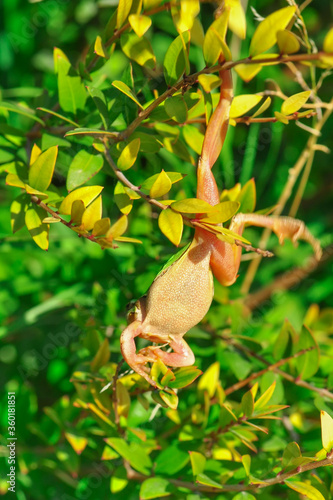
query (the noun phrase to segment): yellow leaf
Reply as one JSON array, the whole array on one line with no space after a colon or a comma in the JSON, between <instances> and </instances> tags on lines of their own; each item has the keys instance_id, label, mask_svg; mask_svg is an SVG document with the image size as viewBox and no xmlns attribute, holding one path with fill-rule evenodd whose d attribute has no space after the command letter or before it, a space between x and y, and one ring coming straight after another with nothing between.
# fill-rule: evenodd
<instances>
[{"instance_id":1,"label":"yellow leaf","mask_svg":"<svg viewBox=\"0 0 333 500\"><path fill-rule=\"evenodd\" d=\"M150 193L149 193L151 198L155 198L160 197L168 193L172 187L172 183L170 179L163 169L158 176L154 183L150 189Z\"/></svg>"},{"instance_id":2,"label":"yellow leaf","mask_svg":"<svg viewBox=\"0 0 333 500\"><path fill-rule=\"evenodd\" d=\"M40 206L36 205L28 209L25 215L25 223L33 239L38 246L44 250L47 250L49 245L49 225L42 222L46 213Z\"/></svg>"},{"instance_id":3,"label":"yellow leaf","mask_svg":"<svg viewBox=\"0 0 333 500\"><path fill-rule=\"evenodd\" d=\"M200 222L218 223L222 223L230 219L237 211L241 204L237 201L224 201L213 207L213 210L210 211L207 217L200 219Z\"/></svg>"},{"instance_id":4,"label":"yellow leaf","mask_svg":"<svg viewBox=\"0 0 333 500\"><path fill-rule=\"evenodd\" d=\"M19 175L9 173L6 177L6 183L7 185L21 188L25 189L26 184L17 176Z\"/></svg>"},{"instance_id":5,"label":"yellow leaf","mask_svg":"<svg viewBox=\"0 0 333 500\"><path fill-rule=\"evenodd\" d=\"M150 17L143 15L131 14L129 17L129 22L132 28L137 35L138 37L142 37L150 27L152 22Z\"/></svg>"},{"instance_id":6,"label":"yellow leaf","mask_svg":"<svg viewBox=\"0 0 333 500\"><path fill-rule=\"evenodd\" d=\"M215 362L206 370L199 380L198 385L198 391L207 391L210 398L214 396L217 386L219 380L220 370L220 366L219 362Z\"/></svg>"},{"instance_id":7,"label":"yellow leaf","mask_svg":"<svg viewBox=\"0 0 333 500\"><path fill-rule=\"evenodd\" d=\"M109 361L111 353L110 352L108 339L106 337L103 342L100 345L96 354L91 362L91 369L92 373L97 371Z\"/></svg>"},{"instance_id":8,"label":"yellow leaf","mask_svg":"<svg viewBox=\"0 0 333 500\"><path fill-rule=\"evenodd\" d=\"M177 201L174 203L172 203L172 208L178 212L185 213L206 213L212 210L213 207L208 203L203 200L202 200L195 198L191 198L183 200Z\"/></svg>"},{"instance_id":9,"label":"yellow leaf","mask_svg":"<svg viewBox=\"0 0 333 500\"><path fill-rule=\"evenodd\" d=\"M115 187L114 194L114 199L119 209L123 214L128 215L132 209L133 203L129 195L126 191L125 188L122 183L118 181Z\"/></svg>"},{"instance_id":10,"label":"yellow leaf","mask_svg":"<svg viewBox=\"0 0 333 500\"><path fill-rule=\"evenodd\" d=\"M119 0L117 11L117 19L116 28L121 28L123 24L124 24L131 9L132 5L132 0Z\"/></svg>"},{"instance_id":11,"label":"yellow leaf","mask_svg":"<svg viewBox=\"0 0 333 500\"><path fill-rule=\"evenodd\" d=\"M101 219L102 215L102 197L100 196L94 200L84 212L82 218L82 222L81 222L84 228L84 229L89 230L88 231L92 229L97 221Z\"/></svg>"},{"instance_id":12,"label":"yellow leaf","mask_svg":"<svg viewBox=\"0 0 333 500\"><path fill-rule=\"evenodd\" d=\"M270 49L277 41L277 32L286 28L296 11L296 6L289 6L284 8L283 8L276 11L271 14L258 25L252 38L250 46L250 55L252 56L263 53Z\"/></svg>"},{"instance_id":13,"label":"yellow leaf","mask_svg":"<svg viewBox=\"0 0 333 500\"><path fill-rule=\"evenodd\" d=\"M198 18L194 18L193 24L192 28L190 32L190 36L191 44L197 45L197 46L201 48L203 47L204 37L204 31L202 25L202 24Z\"/></svg>"},{"instance_id":14,"label":"yellow leaf","mask_svg":"<svg viewBox=\"0 0 333 500\"><path fill-rule=\"evenodd\" d=\"M174 245L178 246L180 242L182 237L183 227L183 219L180 214L175 212L172 209L168 208L162 211L159 216L158 223L161 231Z\"/></svg>"},{"instance_id":15,"label":"yellow leaf","mask_svg":"<svg viewBox=\"0 0 333 500\"><path fill-rule=\"evenodd\" d=\"M243 115L255 106L262 100L262 96L257 95L253 94L246 94L242 95L236 96L233 100L231 104L230 113L230 118L235 118Z\"/></svg>"},{"instance_id":16,"label":"yellow leaf","mask_svg":"<svg viewBox=\"0 0 333 500\"><path fill-rule=\"evenodd\" d=\"M129 412L131 401L128 391L124 385L118 379L116 388L117 404L117 408L118 414L127 417Z\"/></svg>"},{"instance_id":17,"label":"yellow leaf","mask_svg":"<svg viewBox=\"0 0 333 500\"><path fill-rule=\"evenodd\" d=\"M133 140L127 145L125 147L121 153L117 163L118 168L123 171L127 170L132 167L136 160L140 147L140 138L137 138Z\"/></svg>"},{"instance_id":18,"label":"yellow leaf","mask_svg":"<svg viewBox=\"0 0 333 500\"><path fill-rule=\"evenodd\" d=\"M180 3L180 10L172 9L173 20L179 33L192 29L195 18L199 14L200 10L200 5L199 0L182 0Z\"/></svg>"},{"instance_id":19,"label":"yellow leaf","mask_svg":"<svg viewBox=\"0 0 333 500\"><path fill-rule=\"evenodd\" d=\"M254 78L260 71L262 69L262 65L258 64L240 64L236 66L235 65L235 70L240 77L246 82L248 82Z\"/></svg>"},{"instance_id":20,"label":"yellow leaf","mask_svg":"<svg viewBox=\"0 0 333 500\"><path fill-rule=\"evenodd\" d=\"M104 219L97 220L94 225L92 233L95 236L102 236L106 235L110 227L110 219L108 218L102 218Z\"/></svg>"},{"instance_id":21,"label":"yellow leaf","mask_svg":"<svg viewBox=\"0 0 333 500\"><path fill-rule=\"evenodd\" d=\"M300 43L296 35L288 30L281 30L277 32L277 41L279 49L281 54L291 54L299 51L300 47Z\"/></svg>"},{"instance_id":22,"label":"yellow leaf","mask_svg":"<svg viewBox=\"0 0 333 500\"><path fill-rule=\"evenodd\" d=\"M126 230L128 226L128 221L126 215L123 215L121 218L112 225L107 234L108 239L115 239L122 235Z\"/></svg>"},{"instance_id":23,"label":"yellow leaf","mask_svg":"<svg viewBox=\"0 0 333 500\"><path fill-rule=\"evenodd\" d=\"M62 202L59 208L59 213L67 215L71 215L71 209L72 205L75 200L82 200L85 206L87 206L100 194L103 189L103 186L87 186L75 190L70 193Z\"/></svg>"},{"instance_id":24,"label":"yellow leaf","mask_svg":"<svg viewBox=\"0 0 333 500\"><path fill-rule=\"evenodd\" d=\"M221 46L220 41L215 34L218 33L221 39L225 40L228 24L229 15L230 9L224 9L220 17L214 21L208 29L204 39L203 48L203 53L205 61L207 65L214 65L216 62L221 52Z\"/></svg>"},{"instance_id":25,"label":"yellow leaf","mask_svg":"<svg viewBox=\"0 0 333 500\"><path fill-rule=\"evenodd\" d=\"M326 35L323 44L323 48L324 52L331 53L333 52L333 28L331 28Z\"/></svg>"},{"instance_id":26,"label":"yellow leaf","mask_svg":"<svg viewBox=\"0 0 333 500\"><path fill-rule=\"evenodd\" d=\"M38 157L41 153L41 149L39 148L37 144L34 144L34 145L31 152L30 161L30 166L36 161Z\"/></svg>"},{"instance_id":27,"label":"yellow leaf","mask_svg":"<svg viewBox=\"0 0 333 500\"><path fill-rule=\"evenodd\" d=\"M80 455L88 444L88 440L86 437L80 436L75 435L67 432L65 432L65 436L72 447L77 454Z\"/></svg>"},{"instance_id":28,"label":"yellow leaf","mask_svg":"<svg viewBox=\"0 0 333 500\"><path fill-rule=\"evenodd\" d=\"M59 218L49 217L45 217L42 222L46 224L53 223L59 223L60 221L60 219Z\"/></svg>"},{"instance_id":29,"label":"yellow leaf","mask_svg":"<svg viewBox=\"0 0 333 500\"><path fill-rule=\"evenodd\" d=\"M225 0L225 6L230 7L229 26L230 30L237 35L240 39L245 39L246 33L246 22L245 13L240 0Z\"/></svg>"},{"instance_id":30,"label":"yellow leaf","mask_svg":"<svg viewBox=\"0 0 333 500\"><path fill-rule=\"evenodd\" d=\"M252 119L253 118L257 116L258 116L268 109L271 103L271 98L269 97L267 97L263 104L259 107L259 109L252 115Z\"/></svg>"},{"instance_id":31,"label":"yellow leaf","mask_svg":"<svg viewBox=\"0 0 333 500\"><path fill-rule=\"evenodd\" d=\"M281 108L281 113L285 115L290 115L298 111L307 101L311 93L311 91L304 91L299 93L295 94L284 101Z\"/></svg>"},{"instance_id":32,"label":"yellow leaf","mask_svg":"<svg viewBox=\"0 0 333 500\"><path fill-rule=\"evenodd\" d=\"M217 75L207 74L208 75L201 74L203 75L199 75L198 80L201 85L205 91L205 92L209 93L214 89L220 86L221 82L221 80Z\"/></svg>"},{"instance_id":33,"label":"yellow leaf","mask_svg":"<svg viewBox=\"0 0 333 500\"><path fill-rule=\"evenodd\" d=\"M61 59L65 60L66 62L70 64L70 62L68 58L64 52L60 49L56 47L54 47L53 55L54 63L55 73L58 73L58 60Z\"/></svg>"},{"instance_id":34,"label":"yellow leaf","mask_svg":"<svg viewBox=\"0 0 333 500\"><path fill-rule=\"evenodd\" d=\"M325 500L324 496L322 495L320 491L315 488L311 485L307 483L295 481L288 481L286 479L285 483L288 487L302 495L311 500Z\"/></svg>"},{"instance_id":35,"label":"yellow leaf","mask_svg":"<svg viewBox=\"0 0 333 500\"><path fill-rule=\"evenodd\" d=\"M276 385L276 381L274 381L271 385L261 396L254 404L254 408L255 412L257 412L265 407L268 403L272 397L275 390Z\"/></svg>"},{"instance_id":36,"label":"yellow leaf","mask_svg":"<svg viewBox=\"0 0 333 500\"><path fill-rule=\"evenodd\" d=\"M289 121L286 115L283 114L277 111L275 111L274 114L277 120L285 124L288 124L289 122Z\"/></svg>"},{"instance_id":37,"label":"yellow leaf","mask_svg":"<svg viewBox=\"0 0 333 500\"><path fill-rule=\"evenodd\" d=\"M39 155L34 163L30 166L29 171L29 184L35 189L42 192L46 190L49 186L51 182L53 174L58 152L58 146L53 146L48 149Z\"/></svg>"},{"instance_id":38,"label":"yellow leaf","mask_svg":"<svg viewBox=\"0 0 333 500\"><path fill-rule=\"evenodd\" d=\"M108 59L109 57L109 56L104 45L102 41L102 38L98 35L96 38L94 46L94 52L99 56Z\"/></svg>"},{"instance_id":39,"label":"yellow leaf","mask_svg":"<svg viewBox=\"0 0 333 500\"><path fill-rule=\"evenodd\" d=\"M321 411L321 425L322 441L323 447L328 453L332 451L333 447L333 420L331 416L326 412L325 411Z\"/></svg>"},{"instance_id":40,"label":"yellow leaf","mask_svg":"<svg viewBox=\"0 0 333 500\"><path fill-rule=\"evenodd\" d=\"M142 241L135 238L119 236L113 239L120 242L135 243L142 244Z\"/></svg>"},{"instance_id":41,"label":"yellow leaf","mask_svg":"<svg viewBox=\"0 0 333 500\"><path fill-rule=\"evenodd\" d=\"M72 205L71 210L71 222L78 225L81 225L82 217L85 210L85 206L83 201L81 200L75 200Z\"/></svg>"}]
</instances>

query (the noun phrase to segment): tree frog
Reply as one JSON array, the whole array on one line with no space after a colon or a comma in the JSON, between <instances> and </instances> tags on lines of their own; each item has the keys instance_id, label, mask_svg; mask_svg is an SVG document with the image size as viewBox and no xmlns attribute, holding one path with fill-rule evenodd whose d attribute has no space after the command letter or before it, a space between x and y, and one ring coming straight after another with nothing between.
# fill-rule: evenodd
<instances>
[{"instance_id":1,"label":"tree frog","mask_svg":"<svg viewBox=\"0 0 333 500\"><path fill-rule=\"evenodd\" d=\"M155 278L146 295L136 302L134 309L128 314L129 324L121 336L121 350L125 360L131 368L147 380L151 385L156 386L149 374L149 369L144 365L159 359L166 365L173 367L191 366L195 360L194 354L184 339L186 332L200 322L209 310L214 295L213 274L224 287L235 283L240 263L241 247L220 240L213 234L197 226L192 242L178 258ZM230 106L233 94L230 69L219 72L222 82L219 102L208 124L197 169L197 198L204 200L213 206L219 203L219 193L211 169L221 151L227 130ZM241 236L246 224L271 228L277 235L281 243L287 237L292 239L294 243L299 239L305 239L313 246L317 259L321 256L320 244L311 234L302 221L286 217L272 217L256 214L239 214L232 219L230 229ZM140 337L163 346L149 346L136 353L135 337ZM165 346L170 346L172 353L161 350Z\"/></svg>"}]
</instances>

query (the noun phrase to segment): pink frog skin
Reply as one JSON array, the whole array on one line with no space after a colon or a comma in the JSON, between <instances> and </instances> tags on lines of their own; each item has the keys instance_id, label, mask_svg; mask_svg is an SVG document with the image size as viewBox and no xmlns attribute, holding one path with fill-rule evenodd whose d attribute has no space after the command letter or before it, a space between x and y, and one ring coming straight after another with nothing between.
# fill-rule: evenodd
<instances>
[{"instance_id":1,"label":"pink frog skin","mask_svg":"<svg viewBox=\"0 0 333 500\"><path fill-rule=\"evenodd\" d=\"M149 374L150 370L146 365L159 359L168 367L182 367L192 365L195 361L194 354L184 339L184 335L202 320L208 311L212 302L214 292L213 275L224 286L230 286L235 282L239 269L242 247L218 239L214 234L197 227L192 242L186 251L172 264L158 275L150 287L146 295L136 302L134 311L129 314L129 324L121 336L121 351L125 360L132 369L147 380L153 386L157 386ZM212 169L221 151L227 131L230 107L233 96L232 82L230 70L221 70L220 75L222 82L219 102L208 124L197 169L197 198L205 201L214 206L220 202L218 190ZM307 241L313 246L317 260L321 257L320 243L312 236L302 221L288 217L279 217L238 213L231 222L230 229L241 236L246 225L265 227L272 229L282 243L285 238L290 238L294 243L301 238ZM140 337L157 344L170 347L173 352L167 352L159 346L150 346L136 352L135 337Z\"/></svg>"}]
</instances>

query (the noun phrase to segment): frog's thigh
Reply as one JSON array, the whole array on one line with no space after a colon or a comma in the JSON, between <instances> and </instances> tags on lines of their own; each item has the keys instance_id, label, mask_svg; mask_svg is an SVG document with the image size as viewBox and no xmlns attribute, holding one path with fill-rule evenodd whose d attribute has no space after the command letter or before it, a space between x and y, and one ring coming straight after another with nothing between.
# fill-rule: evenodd
<instances>
[{"instance_id":1,"label":"frog's thigh","mask_svg":"<svg viewBox=\"0 0 333 500\"><path fill-rule=\"evenodd\" d=\"M194 364L195 360L194 354L186 342L182 337L172 337L169 343L174 352L167 353L162 350L158 348L154 349L154 354L163 361L163 363L169 366L175 367L179 367L190 366Z\"/></svg>"}]
</instances>

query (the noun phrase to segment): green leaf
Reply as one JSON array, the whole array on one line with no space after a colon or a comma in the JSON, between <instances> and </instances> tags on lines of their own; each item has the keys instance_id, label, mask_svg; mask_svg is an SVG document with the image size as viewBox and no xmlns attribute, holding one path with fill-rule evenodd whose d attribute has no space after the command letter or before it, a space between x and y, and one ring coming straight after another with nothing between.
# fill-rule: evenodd
<instances>
[{"instance_id":1,"label":"green leaf","mask_svg":"<svg viewBox=\"0 0 333 500\"><path fill-rule=\"evenodd\" d=\"M85 230L89 230L93 229L94 226L97 221L101 219L102 215L102 197L98 196L89 206L83 213L81 222Z\"/></svg>"},{"instance_id":2,"label":"green leaf","mask_svg":"<svg viewBox=\"0 0 333 500\"><path fill-rule=\"evenodd\" d=\"M281 113L285 115L291 115L299 110L307 101L311 93L311 91L304 91L299 93L295 94L284 101L281 108Z\"/></svg>"},{"instance_id":3,"label":"green leaf","mask_svg":"<svg viewBox=\"0 0 333 500\"><path fill-rule=\"evenodd\" d=\"M71 191L91 179L95 175L99 172L103 165L103 158L101 154L91 154L84 150L81 150L76 154L71 163L69 169L67 177L66 186L68 191Z\"/></svg>"},{"instance_id":4,"label":"green leaf","mask_svg":"<svg viewBox=\"0 0 333 500\"><path fill-rule=\"evenodd\" d=\"M256 500L256 498L250 493L246 491L244 491L235 495L232 500Z\"/></svg>"},{"instance_id":5,"label":"green leaf","mask_svg":"<svg viewBox=\"0 0 333 500\"><path fill-rule=\"evenodd\" d=\"M286 125L290 122L289 121L286 115L281 113L275 110L274 115L278 121Z\"/></svg>"},{"instance_id":6,"label":"green leaf","mask_svg":"<svg viewBox=\"0 0 333 500\"><path fill-rule=\"evenodd\" d=\"M242 116L250 110L255 106L262 100L262 96L254 94L246 94L244 95L239 95L235 97L232 101L230 109L230 118L234 118Z\"/></svg>"},{"instance_id":7,"label":"green leaf","mask_svg":"<svg viewBox=\"0 0 333 500\"><path fill-rule=\"evenodd\" d=\"M78 110L83 110L87 98L87 94L84 86L79 76L70 76L71 67L69 63L62 58L58 58L58 83L59 103L63 111L72 113L76 115Z\"/></svg>"},{"instance_id":8,"label":"green leaf","mask_svg":"<svg viewBox=\"0 0 333 500\"><path fill-rule=\"evenodd\" d=\"M118 29L122 27L126 20L128 15L130 12L132 5L132 0L119 0L117 11L117 17L116 28Z\"/></svg>"},{"instance_id":9,"label":"green leaf","mask_svg":"<svg viewBox=\"0 0 333 500\"><path fill-rule=\"evenodd\" d=\"M44 121L37 117L34 111L24 106L16 104L3 101L1 102L0 103L0 110L5 110L19 114L27 117L39 123L43 126L45 125Z\"/></svg>"},{"instance_id":10,"label":"green leaf","mask_svg":"<svg viewBox=\"0 0 333 500\"><path fill-rule=\"evenodd\" d=\"M193 475L196 476L204 471L206 463L206 457L200 453L195 451L190 451L190 457Z\"/></svg>"},{"instance_id":11,"label":"green leaf","mask_svg":"<svg viewBox=\"0 0 333 500\"><path fill-rule=\"evenodd\" d=\"M198 391L207 391L210 398L213 397L216 391L219 380L220 370L220 366L219 362L215 362L206 370L199 381L198 386Z\"/></svg>"},{"instance_id":12,"label":"green leaf","mask_svg":"<svg viewBox=\"0 0 333 500\"><path fill-rule=\"evenodd\" d=\"M253 56L264 53L272 47L277 42L277 32L286 28L296 11L296 6L289 6L278 10L269 15L258 25L252 38L250 46L250 55Z\"/></svg>"},{"instance_id":13,"label":"green leaf","mask_svg":"<svg viewBox=\"0 0 333 500\"><path fill-rule=\"evenodd\" d=\"M187 53L186 44L188 44L190 39L190 35L188 31L185 31L178 36L171 44L168 49L165 56L163 64L165 80L168 86L171 86L178 82L181 77L186 69L187 65L187 60L188 58Z\"/></svg>"},{"instance_id":14,"label":"green leaf","mask_svg":"<svg viewBox=\"0 0 333 500\"><path fill-rule=\"evenodd\" d=\"M104 128L107 129L109 125L109 113L107 105L107 102L104 94L101 90L94 87L91 87L87 86L87 89L95 104L98 110L103 123Z\"/></svg>"},{"instance_id":15,"label":"green leaf","mask_svg":"<svg viewBox=\"0 0 333 500\"><path fill-rule=\"evenodd\" d=\"M65 436L68 441L74 450L78 455L80 455L86 447L88 443L88 439L86 437L75 435L71 433L67 432L65 432Z\"/></svg>"},{"instance_id":16,"label":"green leaf","mask_svg":"<svg viewBox=\"0 0 333 500\"><path fill-rule=\"evenodd\" d=\"M226 34L228 25L229 13L230 13L229 9L223 9L222 14L212 24L208 29L204 39L203 48L203 55L207 66L211 66L215 64L221 52L221 45L220 40L224 41Z\"/></svg>"},{"instance_id":17,"label":"green leaf","mask_svg":"<svg viewBox=\"0 0 333 500\"><path fill-rule=\"evenodd\" d=\"M109 361L110 357L110 351L108 339L105 338L103 342L101 344L94 358L91 363L91 370L92 372L96 372Z\"/></svg>"},{"instance_id":18,"label":"green leaf","mask_svg":"<svg viewBox=\"0 0 333 500\"><path fill-rule=\"evenodd\" d=\"M142 37L150 27L152 23L152 21L150 17L143 15L131 14L129 17L129 22L132 28L138 37Z\"/></svg>"},{"instance_id":19,"label":"green leaf","mask_svg":"<svg viewBox=\"0 0 333 500\"><path fill-rule=\"evenodd\" d=\"M59 208L59 213L67 215L71 215L71 209L72 205L75 200L82 200L86 207L100 194L103 189L103 186L88 186L77 189L73 191L64 199Z\"/></svg>"},{"instance_id":20,"label":"green leaf","mask_svg":"<svg viewBox=\"0 0 333 500\"><path fill-rule=\"evenodd\" d=\"M164 170L162 170L158 176L150 190L150 197L153 198L161 197L169 192L172 186L171 180L170 179Z\"/></svg>"},{"instance_id":21,"label":"green leaf","mask_svg":"<svg viewBox=\"0 0 333 500\"><path fill-rule=\"evenodd\" d=\"M122 438L114 437L105 439L105 442L113 448L126 460L127 460L134 469L146 475L150 474L148 469L152 466L150 458L144 448L140 444L136 443L131 443L130 445Z\"/></svg>"},{"instance_id":22,"label":"green leaf","mask_svg":"<svg viewBox=\"0 0 333 500\"><path fill-rule=\"evenodd\" d=\"M256 205L256 188L255 184L254 179L250 179L242 188L236 200L240 203L239 212L244 213L253 213Z\"/></svg>"},{"instance_id":23,"label":"green leaf","mask_svg":"<svg viewBox=\"0 0 333 500\"><path fill-rule=\"evenodd\" d=\"M189 199L177 201L171 204L172 209L182 213L205 213L209 212L214 208L210 204L202 200L195 198L189 198Z\"/></svg>"},{"instance_id":24,"label":"green leaf","mask_svg":"<svg viewBox=\"0 0 333 500\"><path fill-rule=\"evenodd\" d=\"M123 93L132 100L142 109L143 109L143 106L141 105L133 91L124 83L124 82L116 80L118 81L113 81L112 84L113 86Z\"/></svg>"},{"instance_id":25,"label":"green leaf","mask_svg":"<svg viewBox=\"0 0 333 500\"><path fill-rule=\"evenodd\" d=\"M51 115L55 116L60 119L69 123L75 126L75 127L79 127L79 124L69 118L62 115L52 110L42 107L38 107L37 109Z\"/></svg>"},{"instance_id":26,"label":"green leaf","mask_svg":"<svg viewBox=\"0 0 333 500\"><path fill-rule=\"evenodd\" d=\"M202 484L206 486L215 487L213 488L223 489L223 486L210 478L206 475L201 473L196 477L196 481L200 484Z\"/></svg>"},{"instance_id":27,"label":"green leaf","mask_svg":"<svg viewBox=\"0 0 333 500\"><path fill-rule=\"evenodd\" d=\"M38 206L37 204L32 207L27 209L25 216L25 223L33 239L38 246L43 250L47 250L49 246L49 225L42 222L46 214L45 210Z\"/></svg>"},{"instance_id":28,"label":"green leaf","mask_svg":"<svg viewBox=\"0 0 333 500\"><path fill-rule=\"evenodd\" d=\"M154 477L147 479L141 484L140 491L140 500L147 500L169 496L171 494L170 487L170 483L165 479L161 477Z\"/></svg>"},{"instance_id":29,"label":"green leaf","mask_svg":"<svg viewBox=\"0 0 333 500\"><path fill-rule=\"evenodd\" d=\"M166 210L162 210L159 216L158 223L161 231L175 246L179 245L182 237L183 229L183 218L179 213L175 213L172 209L168 208Z\"/></svg>"},{"instance_id":30,"label":"green leaf","mask_svg":"<svg viewBox=\"0 0 333 500\"><path fill-rule=\"evenodd\" d=\"M85 128L79 128L70 131L65 134L65 136L83 135L101 137L108 137L112 138L116 137L117 133L116 132L100 130L101 129Z\"/></svg>"},{"instance_id":31,"label":"green leaf","mask_svg":"<svg viewBox=\"0 0 333 500\"><path fill-rule=\"evenodd\" d=\"M253 413L254 409L254 399L252 394L250 390L243 395L241 403L242 412L248 417L251 417Z\"/></svg>"},{"instance_id":32,"label":"green leaf","mask_svg":"<svg viewBox=\"0 0 333 500\"><path fill-rule=\"evenodd\" d=\"M30 197L24 193L22 193L13 201L10 207L11 219L11 224L12 232L14 233L19 230L25 226L25 214L27 210L28 205L30 201Z\"/></svg>"},{"instance_id":33,"label":"green leaf","mask_svg":"<svg viewBox=\"0 0 333 500\"><path fill-rule=\"evenodd\" d=\"M300 356L296 360L296 365L299 376L303 381L311 377L318 371L319 365L319 348L317 343L313 335L309 329L305 326L303 326L297 346L297 352L304 349L313 348L313 350L307 352Z\"/></svg>"},{"instance_id":34,"label":"green leaf","mask_svg":"<svg viewBox=\"0 0 333 500\"><path fill-rule=\"evenodd\" d=\"M247 476L251 475L250 474L251 464L251 456L247 454L242 456L242 463L244 467Z\"/></svg>"},{"instance_id":35,"label":"green leaf","mask_svg":"<svg viewBox=\"0 0 333 500\"><path fill-rule=\"evenodd\" d=\"M300 47L300 43L296 35L288 30L281 30L277 32L277 41L279 48L280 54L291 54L299 51Z\"/></svg>"},{"instance_id":36,"label":"green leaf","mask_svg":"<svg viewBox=\"0 0 333 500\"><path fill-rule=\"evenodd\" d=\"M311 500L325 500L324 496L320 493L321 492L312 486L306 483L294 481L285 480L284 482L289 488L310 499Z\"/></svg>"},{"instance_id":37,"label":"green leaf","mask_svg":"<svg viewBox=\"0 0 333 500\"><path fill-rule=\"evenodd\" d=\"M167 98L164 104L164 108L169 117L179 123L183 123L186 122L188 114L187 106L182 96L181 95L177 95L172 97Z\"/></svg>"},{"instance_id":38,"label":"green leaf","mask_svg":"<svg viewBox=\"0 0 333 500\"><path fill-rule=\"evenodd\" d=\"M147 38L143 37L139 37L133 33L127 33L121 36L121 47L123 51L127 57L133 60L141 66L152 69L154 68L156 63L156 59L154 54L150 43Z\"/></svg>"},{"instance_id":39,"label":"green leaf","mask_svg":"<svg viewBox=\"0 0 333 500\"><path fill-rule=\"evenodd\" d=\"M140 148L140 140L141 139L137 138L133 140L127 145L125 147L121 153L117 163L118 168L122 171L125 171L131 168L134 164L137 158Z\"/></svg>"},{"instance_id":40,"label":"green leaf","mask_svg":"<svg viewBox=\"0 0 333 500\"><path fill-rule=\"evenodd\" d=\"M127 418L129 411L131 403L131 400L127 389L118 379L117 384L116 390L117 402L117 408L118 414L126 417Z\"/></svg>"},{"instance_id":41,"label":"green leaf","mask_svg":"<svg viewBox=\"0 0 333 500\"><path fill-rule=\"evenodd\" d=\"M301 452L299 446L296 442L292 442L288 444L283 453L282 464L282 468L284 469L290 465L294 460L295 459L301 457Z\"/></svg>"},{"instance_id":42,"label":"green leaf","mask_svg":"<svg viewBox=\"0 0 333 500\"><path fill-rule=\"evenodd\" d=\"M156 474L161 474L171 476L175 474L185 467L185 465L189 462L190 458L188 452L180 448L177 444L172 444L174 445L170 445L159 454L155 462L156 465L155 470Z\"/></svg>"},{"instance_id":43,"label":"green leaf","mask_svg":"<svg viewBox=\"0 0 333 500\"><path fill-rule=\"evenodd\" d=\"M171 389L167 388L162 389L164 390L159 391L159 395L162 400L167 406L168 407L174 410L176 410L178 406L178 402L179 402L177 394Z\"/></svg>"},{"instance_id":44,"label":"green leaf","mask_svg":"<svg viewBox=\"0 0 333 500\"><path fill-rule=\"evenodd\" d=\"M192 367L184 367L174 370L175 380L168 383L169 387L176 389L183 388L189 385L198 377L202 374L201 370L195 367L191 366Z\"/></svg>"}]
</instances>

